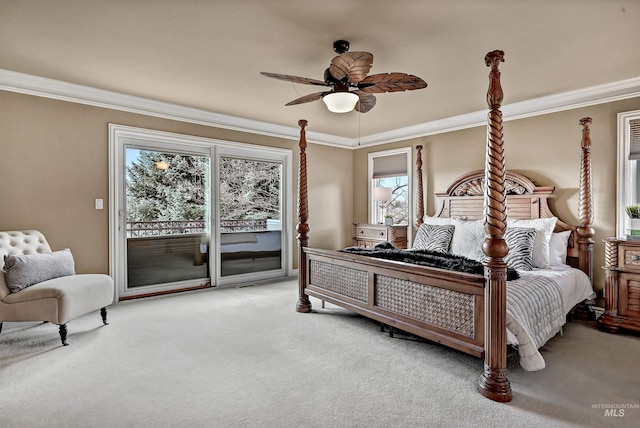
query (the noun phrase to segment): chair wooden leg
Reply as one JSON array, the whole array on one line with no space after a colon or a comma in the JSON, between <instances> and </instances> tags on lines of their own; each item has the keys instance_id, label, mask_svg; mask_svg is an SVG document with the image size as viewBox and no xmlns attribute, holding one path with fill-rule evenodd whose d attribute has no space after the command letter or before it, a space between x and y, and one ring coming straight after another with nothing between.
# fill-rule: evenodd
<instances>
[{"instance_id":1,"label":"chair wooden leg","mask_svg":"<svg viewBox=\"0 0 640 428\"><path fill-rule=\"evenodd\" d=\"M104 307L100 309L100 312L102 319L104 325L108 325L109 324L107 321L107 311L106 307Z\"/></svg>"},{"instance_id":2,"label":"chair wooden leg","mask_svg":"<svg viewBox=\"0 0 640 428\"><path fill-rule=\"evenodd\" d=\"M3 323L4 322L0 322L0 333L2 331Z\"/></svg>"},{"instance_id":3,"label":"chair wooden leg","mask_svg":"<svg viewBox=\"0 0 640 428\"><path fill-rule=\"evenodd\" d=\"M59 327L59 332L61 340L63 346L68 346L68 344L66 340L67 334L67 329L66 324L61 324Z\"/></svg>"}]
</instances>

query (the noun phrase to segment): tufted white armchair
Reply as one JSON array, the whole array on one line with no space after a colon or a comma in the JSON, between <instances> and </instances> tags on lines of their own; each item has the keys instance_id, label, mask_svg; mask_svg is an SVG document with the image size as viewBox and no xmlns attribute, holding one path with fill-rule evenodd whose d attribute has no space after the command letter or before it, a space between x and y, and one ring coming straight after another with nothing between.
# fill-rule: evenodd
<instances>
[{"instance_id":1,"label":"tufted white armchair","mask_svg":"<svg viewBox=\"0 0 640 428\"><path fill-rule=\"evenodd\" d=\"M43 234L35 230L20 231L0 232L0 333L3 321L14 322L44 321L59 325L59 333L63 346L67 345L67 322L90 312L100 309L103 322L107 326L107 314L106 307L112 303L114 298L114 283L110 276L103 274L75 274L62 276L36 283L13 293L7 282L8 272L5 272L5 255L18 255L53 254L50 247ZM71 269L74 274L73 262L71 257ZM36 267L35 275L41 274Z\"/></svg>"}]
</instances>

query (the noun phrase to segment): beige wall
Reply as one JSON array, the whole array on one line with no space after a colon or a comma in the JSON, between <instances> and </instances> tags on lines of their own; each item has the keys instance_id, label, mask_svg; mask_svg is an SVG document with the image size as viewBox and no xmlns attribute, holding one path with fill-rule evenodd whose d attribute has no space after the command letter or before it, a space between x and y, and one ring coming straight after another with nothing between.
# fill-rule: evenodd
<instances>
[{"instance_id":1,"label":"beige wall","mask_svg":"<svg viewBox=\"0 0 640 428\"><path fill-rule=\"evenodd\" d=\"M339 149L322 145L310 145L308 153L309 219L309 245L317 248L336 249L341 248L351 242L352 234L353 204L353 176L352 172L353 158L353 151L349 149Z\"/></svg>"},{"instance_id":2,"label":"beige wall","mask_svg":"<svg viewBox=\"0 0 640 428\"><path fill-rule=\"evenodd\" d=\"M594 253L594 289L601 291L604 284L604 277L601 267L604 263L604 247L601 241L605 237L615 235L615 224L617 141L617 113L640 109L640 98L588 107L530 118L504 122L505 153L507 168L526 175L540 185L555 185L556 190L549 203L552 210L561 218L571 224L578 224L578 189L580 177L581 133L580 119L587 116L594 118L591 126L593 191L594 199L594 226L596 231ZM425 197L428 214L436 214L437 202L433 192L443 192L454 179L466 172L476 169L484 169L486 134L486 126L357 150L354 157L354 220L367 221L367 153L418 144L423 144L423 173L425 184Z\"/></svg>"},{"instance_id":3,"label":"beige wall","mask_svg":"<svg viewBox=\"0 0 640 428\"><path fill-rule=\"evenodd\" d=\"M298 142L156 118L119 111L0 91L0 193L2 204L0 211L0 230L39 229L46 235L53 249L72 248L78 273L99 272L108 273L109 233L108 126L111 123L293 150L294 176L298 166ZM345 240L352 216L352 150L309 144L309 177L311 244L328 248L339 248ZM104 198L105 206L103 210L94 210L95 198ZM294 228L291 232L295 247L295 226L297 219L295 208L292 213ZM297 118L292 118L292 126L297 126ZM294 266L297 266L297 251L294 255ZM294 194L298 186L294 183Z\"/></svg>"},{"instance_id":4,"label":"beige wall","mask_svg":"<svg viewBox=\"0 0 640 428\"><path fill-rule=\"evenodd\" d=\"M108 124L112 123L294 150L294 172L298 157L297 141L281 139L162 119L112 110L0 91L0 194L2 198L0 213L0 230L38 229L45 233L54 249L72 248L79 272L108 272ZM593 117L592 132L593 185L596 239L594 264L595 288L600 291L603 286L603 251L602 238L615 234L615 205L617 130L616 113L640 109L639 98L503 123L507 168L525 174L541 185L556 185L556 192L550 202L551 208L566 221L577 224L581 128L577 121L584 116ZM450 182L465 172L484 168L485 128L479 127L406 141L353 150L310 144L308 150L310 246L324 248L339 248L351 243L351 222L367 220L367 153L423 144L425 195L428 214L435 214L437 202L432 193L446 190ZM94 210L94 198L105 199L105 210ZM298 118L292 118L293 127ZM295 229L292 235L295 244Z\"/></svg>"}]
</instances>

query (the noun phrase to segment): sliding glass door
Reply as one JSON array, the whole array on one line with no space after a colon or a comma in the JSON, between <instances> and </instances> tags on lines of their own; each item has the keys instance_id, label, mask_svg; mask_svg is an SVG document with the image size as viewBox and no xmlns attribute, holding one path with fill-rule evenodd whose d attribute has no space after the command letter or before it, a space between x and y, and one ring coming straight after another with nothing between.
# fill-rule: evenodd
<instances>
[{"instance_id":1,"label":"sliding glass door","mask_svg":"<svg viewBox=\"0 0 640 428\"><path fill-rule=\"evenodd\" d=\"M283 270L282 202L282 166L281 162L246 159L226 156L220 156L219 161L219 210L220 226L219 230L220 276L225 277L265 271L279 271Z\"/></svg>"},{"instance_id":2,"label":"sliding glass door","mask_svg":"<svg viewBox=\"0 0 640 428\"><path fill-rule=\"evenodd\" d=\"M118 299L206 287L248 283L291 274L292 227L291 151L111 125L110 138L112 188L110 199L110 239L111 271L118 286Z\"/></svg>"},{"instance_id":3,"label":"sliding glass door","mask_svg":"<svg viewBox=\"0 0 640 428\"><path fill-rule=\"evenodd\" d=\"M127 289L171 283L176 288L192 286L194 280L201 285L208 283L209 276L207 250L209 246L210 190L210 156L135 148L126 147L126 210Z\"/></svg>"},{"instance_id":4,"label":"sliding glass door","mask_svg":"<svg viewBox=\"0 0 640 428\"><path fill-rule=\"evenodd\" d=\"M171 142L141 139L124 139L121 150L122 180L118 190L120 206L117 219L118 237L118 247L120 298L134 297L209 286L211 282L209 255L211 236L211 149Z\"/></svg>"}]
</instances>

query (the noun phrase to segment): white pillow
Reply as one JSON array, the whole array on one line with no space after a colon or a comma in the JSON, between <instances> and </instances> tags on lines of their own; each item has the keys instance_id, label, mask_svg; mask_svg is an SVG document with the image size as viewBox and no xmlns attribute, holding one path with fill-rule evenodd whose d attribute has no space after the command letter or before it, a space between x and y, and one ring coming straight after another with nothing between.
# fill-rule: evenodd
<instances>
[{"instance_id":1,"label":"white pillow","mask_svg":"<svg viewBox=\"0 0 640 428\"><path fill-rule=\"evenodd\" d=\"M452 221L454 219L447 217L433 217L426 215L423 218L423 222L424 224L433 225L448 225L453 224Z\"/></svg>"},{"instance_id":2,"label":"white pillow","mask_svg":"<svg viewBox=\"0 0 640 428\"><path fill-rule=\"evenodd\" d=\"M512 219L508 219L508 226L513 227L532 228L536 229L536 236L534 250L534 256L533 261L536 268L550 268L549 245L557 220L556 216L550 218L544 218L528 220Z\"/></svg>"},{"instance_id":3,"label":"white pillow","mask_svg":"<svg viewBox=\"0 0 640 428\"><path fill-rule=\"evenodd\" d=\"M466 221L453 218L452 223L455 228L450 251L452 254L464 256L471 259L479 261L483 259L484 255L482 248L485 236L484 224L483 220Z\"/></svg>"},{"instance_id":4,"label":"white pillow","mask_svg":"<svg viewBox=\"0 0 640 428\"><path fill-rule=\"evenodd\" d=\"M549 249L549 261L551 266L565 265L566 263L568 240L571 233L571 229L570 230L557 233L553 233L550 240Z\"/></svg>"}]
</instances>

